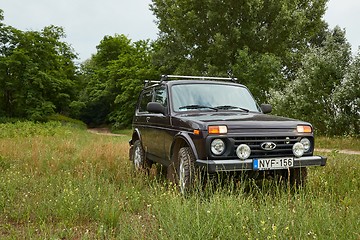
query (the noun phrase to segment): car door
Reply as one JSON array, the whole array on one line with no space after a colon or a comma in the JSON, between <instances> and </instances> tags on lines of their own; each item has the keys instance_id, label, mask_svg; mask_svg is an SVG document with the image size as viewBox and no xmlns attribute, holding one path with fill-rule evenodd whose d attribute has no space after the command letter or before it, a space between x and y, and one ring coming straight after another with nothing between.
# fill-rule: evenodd
<instances>
[{"instance_id":1,"label":"car door","mask_svg":"<svg viewBox=\"0 0 360 240\"><path fill-rule=\"evenodd\" d=\"M161 85L154 88L152 101L160 103L165 109L167 109L165 114L157 113L149 114L146 119L148 124L149 130L148 128L149 133L148 152L149 156L148 157L158 162L164 163L166 154L165 153L164 141L166 132L169 127L170 119L168 113L168 99L167 90L165 85Z\"/></svg>"},{"instance_id":2,"label":"car door","mask_svg":"<svg viewBox=\"0 0 360 240\"><path fill-rule=\"evenodd\" d=\"M147 89L142 92L139 99L139 104L138 104L134 120L134 127L138 129L139 130L142 144L143 147L146 152L148 151L149 144L151 137L148 135L150 134L149 129L149 125L148 121L150 113L147 110L147 104L152 101L153 97L153 89Z\"/></svg>"}]
</instances>

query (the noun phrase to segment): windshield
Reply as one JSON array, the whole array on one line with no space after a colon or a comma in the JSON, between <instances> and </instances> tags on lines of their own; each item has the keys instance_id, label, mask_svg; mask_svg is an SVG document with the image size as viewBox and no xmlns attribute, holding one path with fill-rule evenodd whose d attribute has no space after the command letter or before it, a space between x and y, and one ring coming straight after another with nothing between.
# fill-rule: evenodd
<instances>
[{"instance_id":1,"label":"windshield","mask_svg":"<svg viewBox=\"0 0 360 240\"><path fill-rule=\"evenodd\" d=\"M245 111L252 111L259 112L257 105L249 91L244 87L240 86L216 84L212 83L213 84L185 84L172 86L172 105L174 111L192 111L196 110L203 111L205 110L210 111L226 110Z\"/></svg>"}]
</instances>

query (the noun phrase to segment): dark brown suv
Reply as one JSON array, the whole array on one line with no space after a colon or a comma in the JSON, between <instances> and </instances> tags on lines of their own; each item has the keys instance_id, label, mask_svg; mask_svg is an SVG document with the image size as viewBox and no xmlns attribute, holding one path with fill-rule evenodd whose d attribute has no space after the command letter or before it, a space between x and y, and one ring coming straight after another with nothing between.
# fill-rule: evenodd
<instances>
[{"instance_id":1,"label":"dark brown suv","mask_svg":"<svg viewBox=\"0 0 360 240\"><path fill-rule=\"evenodd\" d=\"M235 79L207 77L179 76L163 76L160 82L147 81L143 90L140 95L133 121L133 134L130 142L130 156L136 170L148 170L153 163L158 163L168 168L168 177L174 179L182 192L192 187L195 176L195 169L199 168L211 173L226 171L248 171L266 174L279 174L293 183L302 183L306 180L307 166L325 166L327 158L319 156L313 156L314 146L313 128L310 123L287 118L268 115L272 109L271 105L266 104L258 105L247 88L243 85L230 81Z\"/></svg>"}]
</instances>

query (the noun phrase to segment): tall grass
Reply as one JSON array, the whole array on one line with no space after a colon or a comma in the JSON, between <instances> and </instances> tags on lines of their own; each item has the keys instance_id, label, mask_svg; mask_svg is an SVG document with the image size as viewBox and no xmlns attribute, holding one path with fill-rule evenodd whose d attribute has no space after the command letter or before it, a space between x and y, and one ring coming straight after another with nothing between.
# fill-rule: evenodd
<instances>
[{"instance_id":1,"label":"tall grass","mask_svg":"<svg viewBox=\"0 0 360 240\"><path fill-rule=\"evenodd\" d=\"M0 239L179 239L360 239L360 157L331 153L326 167L310 168L308 184L306 188L293 191L282 185L266 180L261 184L245 179L230 181L214 188L210 184L186 198L180 196L175 186L153 174L149 176L133 173L128 158L128 136L109 137L89 133L83 130L59 125L50 127L46 124L17 123L0 125Z\"/></svg>"}]
</instances>

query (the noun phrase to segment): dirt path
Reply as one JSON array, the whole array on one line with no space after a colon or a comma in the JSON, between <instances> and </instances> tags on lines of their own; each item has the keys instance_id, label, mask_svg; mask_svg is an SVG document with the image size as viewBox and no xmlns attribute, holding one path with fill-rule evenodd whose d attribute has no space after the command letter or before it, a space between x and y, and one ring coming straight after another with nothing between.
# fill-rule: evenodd
<instances>
[{"instance_id":1,"label":"dirt path","mask_svg":"<svg viewBox=\"0 0 360 240\"><path fill-rule=\"evenodd\" d=\"M126 136L123 134L117 134L111 133L109 129L107 128L91 128L87 130L87 131L94 134L110 136ZM320 149L315 149L315 151L320 152L329 153L334 152L343 154L356 155L360 155L360 151L346 150L342 150L328 149L318 148Z\"/></svg>"},{"instance_id":2,"label":"dirt path","mask_svg":"<svg viewBox=\"0 0 360 240\"><path fill-rule=\"evenodd\" d=\"M329 153L334 152L343 154L354 155L360 155L360 151L347 150L343 150L327 149L315 149L315 151Z\"/></svg>"},{"instance_id":3,"label":"dirt path","mask_svg":"<svg viewBox=\"0 0 360 240\"><path fill-rule=\"evenodd\" d=\"M86 130L91 133L100 135L113 136L126 136L123 134L117 134L111 133L109 129L107 128L90 128Z\"/></svg>"}]
</instances>

